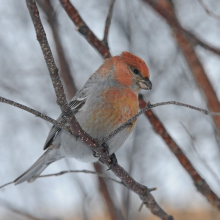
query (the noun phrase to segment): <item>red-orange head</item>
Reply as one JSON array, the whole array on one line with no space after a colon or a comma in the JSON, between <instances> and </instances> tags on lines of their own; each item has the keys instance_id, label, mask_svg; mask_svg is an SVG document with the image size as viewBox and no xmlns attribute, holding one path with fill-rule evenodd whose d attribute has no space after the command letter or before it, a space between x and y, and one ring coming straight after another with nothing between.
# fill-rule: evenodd
<instances>
[{"instance_id":1,"label":"red-orange head","mask_svg":"<svg viewBox=\"0 0 220 220\"><path fill-rule=\"evenodd\" d=\"M121 56L127 64L130 70L134 76L138 83L140 87L140 88L145 89L152 89L152 84L150 80L149 79L149 70L146 64L142 59L138 57L133 54L126 51L124 52L122 52Z\"/></svg>"}]
</instances>

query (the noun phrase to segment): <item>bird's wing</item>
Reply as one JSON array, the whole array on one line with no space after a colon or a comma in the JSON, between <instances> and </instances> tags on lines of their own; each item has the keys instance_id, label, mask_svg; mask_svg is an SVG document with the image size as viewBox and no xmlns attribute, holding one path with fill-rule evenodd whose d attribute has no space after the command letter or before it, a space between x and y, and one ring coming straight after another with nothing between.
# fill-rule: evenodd
<instances>
[{"instance_id":1,"label":"bird's wing","mask_svg":"<svg viewBox=\"0 0 220 220\"><path fill-rule=\"evenodd\" d=\"M95 77L90 77L89 79L81 90L77 92L77 93L69 103L72 110L74 114L81 110L85 103L87 99L87 98L91 92L91 90L95 85L96 84L94 79L93 78ZM44 146L44 150L48 148L52 142L56 135L61 129L58 127L54 125L53 125L49 133L45 143ZM57 120L60 123L65 124L68 122L62 112L61 114Z\"/></svg>"}]
</instances>

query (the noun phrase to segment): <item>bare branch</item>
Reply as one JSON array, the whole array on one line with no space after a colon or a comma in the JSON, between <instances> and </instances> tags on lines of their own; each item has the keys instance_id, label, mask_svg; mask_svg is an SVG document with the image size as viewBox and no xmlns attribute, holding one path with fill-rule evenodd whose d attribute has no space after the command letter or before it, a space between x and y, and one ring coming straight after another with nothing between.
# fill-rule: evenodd
<instances>
[{"instance_id":1,"label":"bare branch","mask_svg":"<svg viewBox=\"0 0 220 220\"><path fill-rule=\"evenodd\" d=\"M115 3L115 0L111 0L111 2L108 13L105 24L104 36L102 41L107 48L109 48L108 45L108 36L111 23L112 16L114 3Z\"/></svg>"},{"instance_id":2,"label":"bare branch","mask_svg":"<svg viewBox=\"0 0 220 220\"><path fill-rule=\"evenodd\" d=\"M123 183L122 182L107 176L101 173L95 172L96 171L84 170L69 170L65 171L62 171L58 173L49 174L45 175L42 175L36 178L42 178L56 176L60 176L65 174L74 173L79 173L92 174L100 177L103 178L110 180L117 183L121 185L123 185Z\"/></svg>"},{"instance_id":3,"label":"bare branch","mask_svg":"<svg viewBox=\"0 0 220 220\"><path fill-rule=\"evenodd\" d=\"M72 114L71 108L67 102L66 97L64 93L63 87L58 74L58 69L54 61L54 59L48 42L46 36L46 34L42 25L37 7L35 0L26 0L26 3L29 10L29 12L33 22L37 37L37 41L38 40L40 45L47 65L50 75L54 88L57 98L57 103L60 107L62 111L62 112L67 118L71 118Z\"/></svg>"},{"instance_id":4,"label":"bare branch","mask_svg":"<svg viewBox=\"0 0 220 220\"><path fill-rule=\"evenodd\" d=\"M185 170L186 170L191 177L198 191L203 194L210 203L219 210L220 210L220 200L216 194L214 193L206 182L198 173L181 149L172 138L166 130L162 123L161 123L159 119L151 110L145 112L145 114L151 123L156 133L161 136L161 137L176 157ZM148 107L141 96L140 99L140 107L144 109L148 108ZM207 112L202 109L194 108L192 108L192 109L200 111L206 114ZM192 107L184 104L183 106L181 102L177 104L181 104L181 106L189 107L191 108Z\"/></svg>"},{"instance_id":5,"label":"bare branch","mask_svg":"<svg viewBox=\"0 0 220 220\"><path fill-rule=\"evenodd\" d=\"M68 170L66 171L62 171L58 173L49 174L45 175L38 176L37 178L41 178L61 176L62 175L72 173L77 173L92 174L100 177L103 178L110 180L117 183L121 185L125 185L122 182L107 176L101 173L95 172L96 171L84 170ZM7 183L1 186L0 185L0 189L5 187L6 186L14 183L14 181Z\"/></svg>"},{"instance_id":6,"label":"bare branch","mask_svg":"<svg viewBox=\"0 0 220 220\"><path fill-rule=\"evenodd\" d=\"M111 55L108 49L95 35L89 28L82 18L81 17L78 12L69 0L60 0L60 2L66 12L71 20L72 20L76 27L76 30L80 32L85 38L88 42L88 43L94 47L104 59L107 58L111 57Z\"/></svg>"},{"instance_id":7,"label":"bare branch","mask_svg":"<svg viewBox=\"0 0 220 220\"><path fill-rule=\"evenodd\" d=\"M124 128L130 124L142 114L146 112L148 110L159 106L168 105L176 105L186 107L194 110L199 111L207 115L209 115L220 116L220 113L211 112L205 109L200 108L190 105L174 101L169 101L165 102L162 102L154 104L148 103L144 105L147 106L142 109L135 115L131 118L129 120L114 131L103 139L101 143L102 144L106 142L119 132L124 129Z\"/></svg>"},{"instance_id":8,"label":"bare branch","mask_svg":"<svg viewBox=\"0 0 220 220\"><path fill-rule=\"evenodd\" d=\"M149 103L148 102L146 107L142 109L135 115L122 125L110 134L100 141L96 140L89 136L89 138L93 140L94 142L97 141L99 142L99 146L106 142L119 132L125 128L126 126L130 124L142 114L146 112L148 110L157 107L165 105L176 105L186 107L194 110L199 111L207 115L209 115L220 116L220 113L212 112L209 111L205 109L200 108L190 105L174 101L168 101L166 102L162 102L154 104ZM8 104L16 107L35 115L36 116L45 120L60 128L65 130L70 133L70 129L64 125L49 117L33 109L18 103L2 97L0 97L0 102ZM82 132L85 136L82 136L82 139L87 138L86 135L88 135L83 130ZM74 134L78 137L80 136L80 132L79 134L78 131L74 131ZM73 116L73 120L77 120Z\"/></svg>"},{"instance_id":9,"label":"bare branch","mask_svg":"<svg viewBox=\"0 0 220 220\"><path fill-rule=\"evenodd\" d=\"M14 183L14 181L10 182L9 182L0 186L0 190L1 189L5 187Z\"/></svg>"},{"instance_id":10,"label":"bare branch","mask_svg":"<svg viewBox=\"0 0 220 220\"><path fill-rule=\"evenodd\" d=\"M207 14L214 18L218 20L220 20L220 15L218 15L214 13L210 10L209 10L207 6L204 2L203 0L197 0L206 12Z\"/></svg>"},{"instance_id":11,"label":"bare branch","mask_svg":"<svg viewBox=\"0 0 220 220\"><path fill-rule=\"evenodd\" d=\"M63 80L64 84L65 89L66 87L67 94L66 94L70 101L77 91L75 83L71 74L70 66L67 60L67 59L64 48L63 49L62 42L58 33L58 26L57 17L55 13L54 9L51 3L53 2L50 0L44 1L46 0L38 0L38 2L47 17L47 20L51 27L52 32L56 48L57 55L58 55L60 70L60 75Z\"/></svg>"},{"instance_id":12,"label":"bare branch","mask_svg":"<svg viewBox=\"0 0 220 220\"><path fill-rule=\"evenodd\" d=\"M207 50L208 50L214 53L219 56L220 56L220 49L217 48L213 46L211 46L207 43L198 38L197 36L193 34L186 30L184 30L184 33L190 42L191 42L195 45L199 45Z\"/></svg>"},{"instance_id":13,"label":"bare branch","mask_svg":"<svg viewBox=\"0 0 220 220\"><path fill-rule=\"evenodd\" d=\"M21 109L30 113L36 116L37 117L41 118L66 131L71 133L70 129L64 125L51 118L50 117L43 114L31 108L18 103L2 97L0 97L0 102L8 104Z\"/></svg>"}]
</instances>

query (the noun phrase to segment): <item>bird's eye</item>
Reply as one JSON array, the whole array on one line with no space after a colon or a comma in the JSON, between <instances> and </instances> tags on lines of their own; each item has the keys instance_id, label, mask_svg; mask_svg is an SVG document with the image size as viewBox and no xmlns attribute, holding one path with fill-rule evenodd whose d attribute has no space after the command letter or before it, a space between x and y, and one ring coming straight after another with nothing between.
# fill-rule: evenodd
<instances>
[{"instance_id":1,"label":"bird's eye","mask_svg":"<svg viewBox=\"0 0 220 220\"><path fill-rule=\"evenodd\" d=\"M133 69L134 74L139 74L139 70L137 69Z\"/></svg>"}]
</instances>

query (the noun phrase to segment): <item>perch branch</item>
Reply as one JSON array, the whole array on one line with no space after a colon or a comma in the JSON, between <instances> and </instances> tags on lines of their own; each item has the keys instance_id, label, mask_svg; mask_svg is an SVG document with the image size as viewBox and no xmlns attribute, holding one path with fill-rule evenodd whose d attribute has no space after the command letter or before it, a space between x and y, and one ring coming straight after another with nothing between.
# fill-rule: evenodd
<instances>
[{"instance_id":1,"label":"perch branch","mask_svg":"<svg viewBox=\"0 0 220 220\"><path fill-rule=\"evenodd\" d=\"M29 107L25 106L21 104L10 100L2 97L0 97L0 102L8 104L21 109L30 113L36 116L37 117L41 118L66 131L71 133L70 129L66 126L62 124L51 118L50 117L43 114L38 111L35 110Z\"/></svg>"},{"instance_id":2,"label":"perch branch","mask_svg":"<svg viewBox=\"0 0 220 220\"><path fill-rule=\"evenodd\" d=\"M50 75L53 84L57 99L57 103L60 107L62 111L63 114L69 119L71 118L73 114L69 105L67 102L66 98L61 81L60 80L58 73L59 72L54 60L49 44L47 40L45 31L41 22L39 13L35 0L26 0L27 7L28 7L31 18L33 22L37 38L42 50Z\"/></svg>"},{"instance_id":3,"label":"perch branch","mask_svg":"<svg viewBox=\"0 0 220 220\"><path fill-rule=\"evenodd\" d=\"M59 28L58 22L57 21L57 17L54 9L52 5L52 0L46 0L48 1L42 0L38 0L38 2L41 8L45 14L48 22L51 28L55 45L56 51L58 56L58 60L60 68L60 75L63 80L64 84L64 86L66 89L68 99L71 100L77 91L76 86L71 74L70 65L68 61L67 57L65 53L65 49L63 47L61 39L58 32Z\"/></svg>"}]
</instances>

